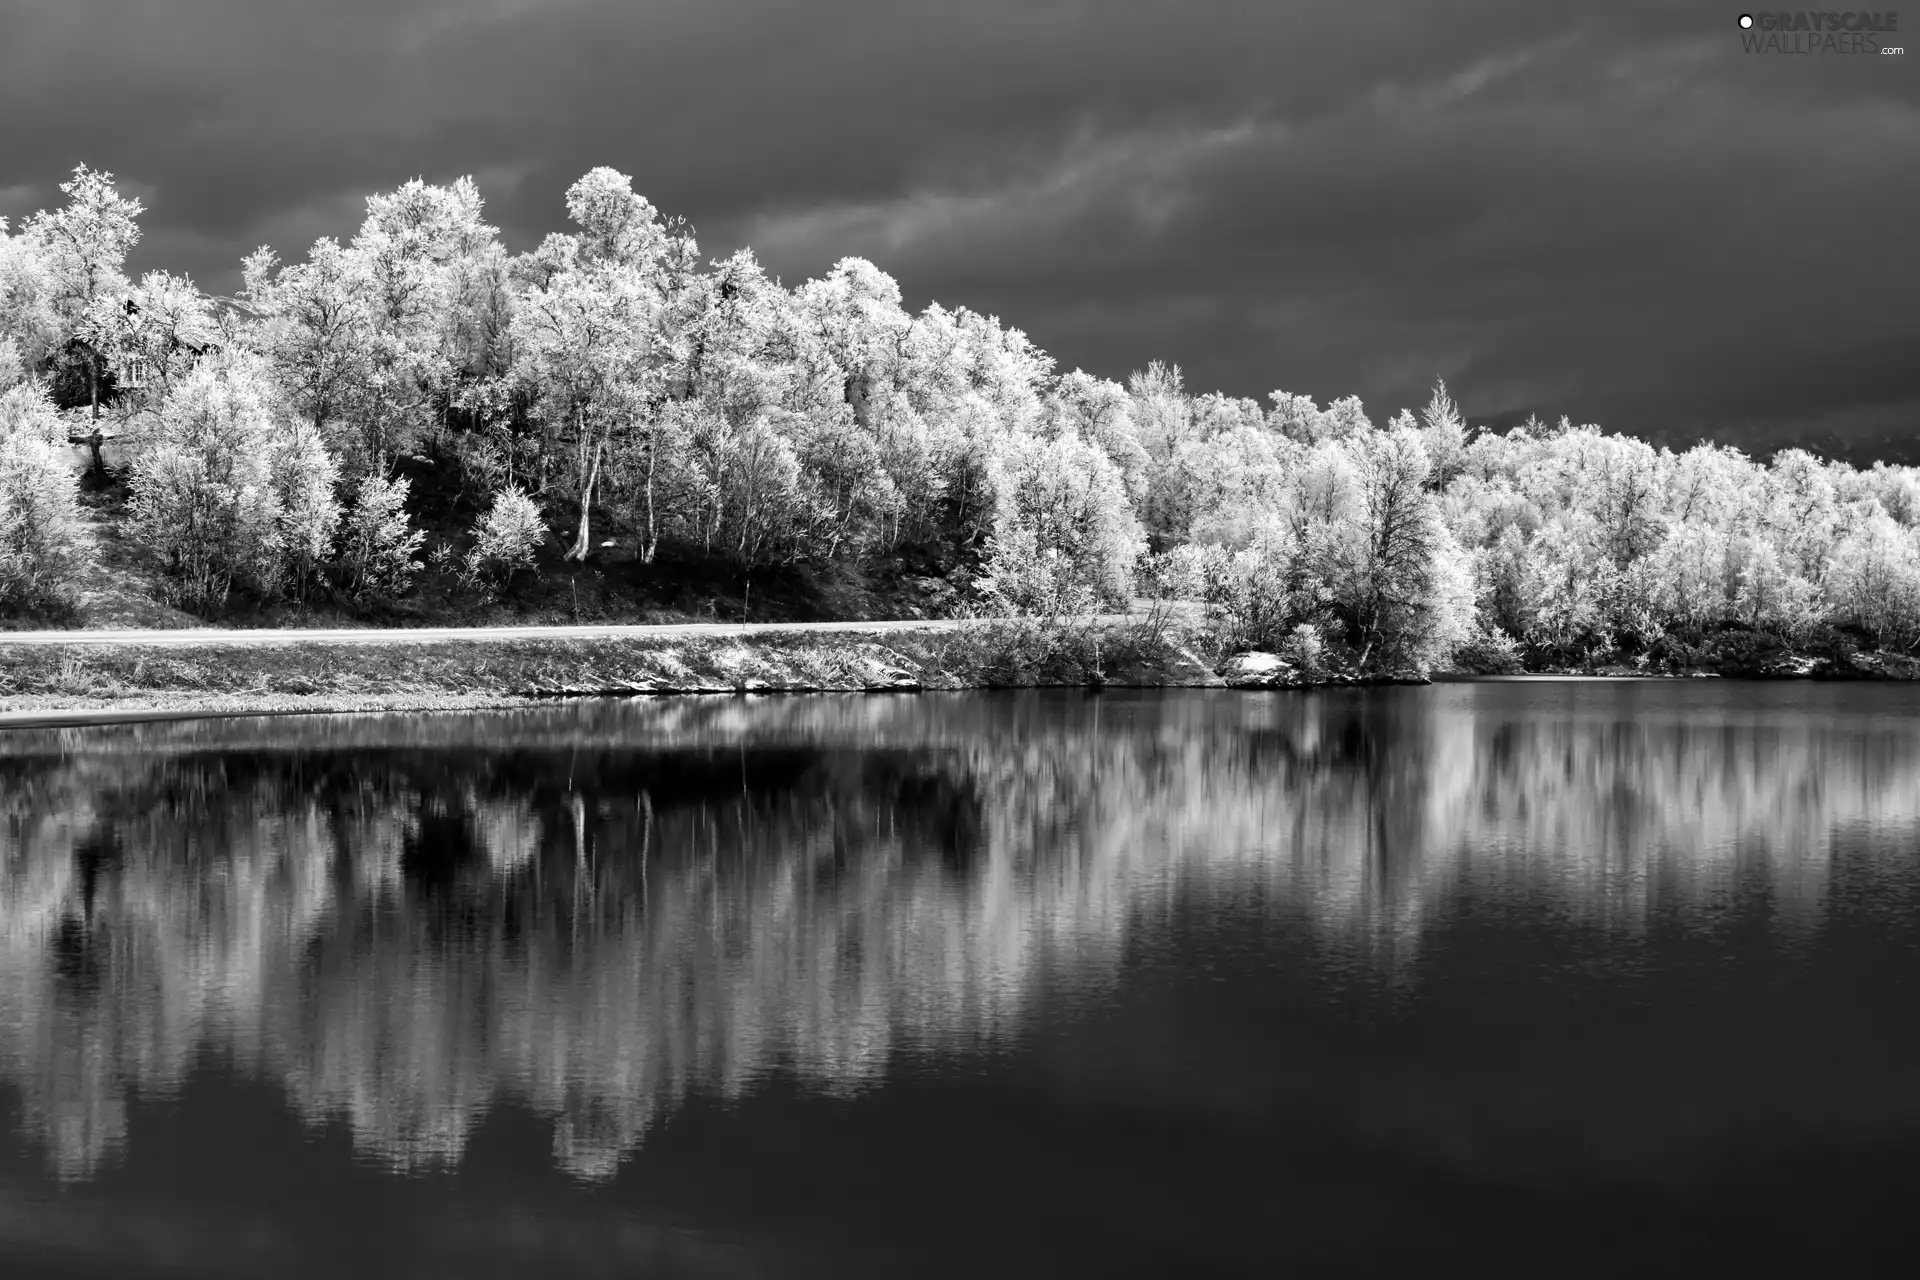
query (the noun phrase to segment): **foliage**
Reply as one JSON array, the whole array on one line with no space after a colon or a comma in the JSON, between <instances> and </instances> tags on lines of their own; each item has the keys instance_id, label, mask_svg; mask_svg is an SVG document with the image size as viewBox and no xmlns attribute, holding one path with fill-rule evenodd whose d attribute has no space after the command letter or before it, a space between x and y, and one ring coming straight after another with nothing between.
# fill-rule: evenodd
<instances>
[{"instance_id":1,"label":"foliage","mask_svg":"<svg viewBox=\"0 0 1920 1280\"><path fill-rule=\"evenodd\" d=\"M134 458L130 483L134 526L144 544L160 557L177 599L187 608L218 609L236 584L266 596L278 590L284 573L283 513L274 474L277 433L270 402L271 387L257 361L239 359L199 366L177 385L158 411L158 422Z\"/></svg>"},{"instance_id":2,"label":"foliage","mask_svg":"<svg viewBox=\"0 0 1920 1280\"><path fill-rule=\"evenodd\" d=\"M348 590L358 599L376 595L394 598L405 593L422 564L417 555L426 535L412 527L405 507L411 481L373 471L362 478L340 528L337 561Z\"/></svg>"},{"instance_id":3,"label":"foliage","mask_svg":"<svg viewBox=\"0 0 1920 1280\"><path fill-rule=\"evenodd\" d=\"M321 239L288 264L265 248L246 259L240 307L216 306L182 276L122 274L142 207L84 165L63 186L64 206L0 231L0 426L57 454L71 432L47 401L116 412L133 456L133 520L191 607L216 608L235 584L263 595L305 590L328 563L355 596L405 592L424 536L407 519L407 483L389 478L398 455L421 449L453 475L420 502L430 524L488 497L468 575L499 577L562 520L573 561L624 541L649 565L663 545L746 572L774 566L911 563L973 586L977 611L1067 619L1126 607L1133 593L1203 601L1220 645L1265 648L1370 673L1653 660L1766 637L1801 650L1835 634L1896 650L1920 648L1920 473L1901 466L1857 470L1790 449L1765 462L1709 444L1678 452L1567 420L1477 432L1442 381L1423 407L1375 423L1357 396L1326 403L1277 389L1263 401L1190 391L1178 366L1156 362L1119 383L1055 366L1020 330L963 308L906 309L899 284L872 262L851 256L792 288L769 276L747 249L703 265L690 228L656 209L615 169L594 168L564 194L572 228L515 257L500 242L473 181L412 182L368 200L364 223L347 243ZM21 443L9 464L37 478L40 454ZM58 526L57 502L18 507ZM355 500L343 514L334 493L344 478Z\"/></svg>"},{"instance_id":4,"label":"foliage","mask_svg":"<svg viewBox=\"0 0 1920 1280\"><path fill-rule=\"evenodd\" d=\"M515 570L531 566L547 532L534 500L520 490L508 488L495 493L488 509L473 526L474 544L464 559L465 576L472 582L503 583Z\"/></svg>"},{"instance_id":5,"label":"foliage","mask_svg":"<svg viewBox=\"0 0 1920 1280\"><path fill-rule=\"evenodd\" d=\"M988 466L997 501L995 523L981 589L1015 613L1091 613L1098 608L1125 610L1131 597L1136 563L1146 548L1129 506L1122 472L1104 452L1072 431L1048 440L1022 433L1004 440Z\"/></svg>"},{"instance_id":6,"label":"foliage","mask_svg":"<svg viewBox=\"0 0 1920 1280\"><path fill-rule=\"evenodd\" d=\"M304 598L307 585L316 577L333 548L342 513L336 490L339 474L338 462L325 446L319 431L308 422L295 420L285 424L270 447L270 475L277 507L275 527L280 547L285 584Z\"/></svg>"},{"instance_id":7,"label":"foliage","mask_svg":"<svg viewBox=\"0 0 1920 1280\"><path fill-rule=\"evenodd\" d=\"M87 544L78 505L76 477L55 440L65 438L52 407L38 388L17 386L0 394L0 607L15 609L51 603L80 568Z\"/></svg>"}]
</instances>

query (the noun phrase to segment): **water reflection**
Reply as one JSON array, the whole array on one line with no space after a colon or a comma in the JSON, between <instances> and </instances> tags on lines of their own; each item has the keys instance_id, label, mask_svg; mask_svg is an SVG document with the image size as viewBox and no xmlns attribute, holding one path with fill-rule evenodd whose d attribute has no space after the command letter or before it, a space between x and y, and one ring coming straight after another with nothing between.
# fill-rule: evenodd
<instances>
[{"instance_id":1,"label":"water reflection","mask_svg":"<svg viewBox=\"0 0 1920 1280\"><path fill-rule=\"evenodd\" d=\"M1857 828L1908 836L1920 827L1920 705L1902 692L1491 685L1313 695L1057 695L733 699L581 706L502 716L255 721L19 734L0 742L0 1070L20 1095L25 1127L63 1179L95 1175L125 1146L129 1098L169 1095L207 1058L276 1084L310 1125L345 1121L361 1154L398 1172L453 1165L489 1108L510 1098L551 1119L554 1161L580 1179L604 1179L694 1089L733 1098L773 1072L846 1093L877 1081L901 1052L963 1055L1017 1036L1042 1005L1096 1003L1176 911L1234 910L1307 932L1323 954L1392 986L1417 982L1422 942L1451 915L1515 905L1631 939L1659 918L1711 930L1728 904L1763 899L1769 928L1786 937L1817 930L1835 892L1837 839ZM1845 870L1850 893L1877 873L1870 864Z\"/></svg>"}]
</instances>

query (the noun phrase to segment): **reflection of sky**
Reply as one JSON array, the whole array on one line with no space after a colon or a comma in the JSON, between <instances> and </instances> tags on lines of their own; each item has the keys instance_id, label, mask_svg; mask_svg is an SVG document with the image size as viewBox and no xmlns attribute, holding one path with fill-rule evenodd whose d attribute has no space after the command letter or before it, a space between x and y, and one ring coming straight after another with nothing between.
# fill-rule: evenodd
<instances>
[{"instance_id":1,"label":"reflection of sky","mask_svg":"<svg viewBox=\"0 0 1920 1280\"><path fill-rule=\"evenodd\" d=\"M399 1171L454 1163L488 1108L509 1097L550 1118L555 1160L580 1178L603 1178L695 1089L734 1098L774 1071L841 1093L874 1083L900 1050L955 1053L1012 1036L1044 1005L1102 1000L1118 984L1128 947L1153 938L1176 909L1251 910L1305 921L1319 946L1406 981L1428 935L1462 904L1519 910L1632 938L1665 913L1705 922L1757 893L1776 933L1805 933L1827 912L1839 834L1911 835L1920 810L1920 738L1896 705L1905 692L1773 690L1755 711L1726 688L1666 687L1664 697L1579 686L1459 686L1375 694L793 699L666 703L426 723L419 733L382 718L12 739L0 751L0 1068L20 1093L27 1126L61 1177L96 1174L126 1142L127 1097L176 1091L203 1052L276 1083L311 1124L344 1117L361 1152Z\"/></svg>"}]
</instances>

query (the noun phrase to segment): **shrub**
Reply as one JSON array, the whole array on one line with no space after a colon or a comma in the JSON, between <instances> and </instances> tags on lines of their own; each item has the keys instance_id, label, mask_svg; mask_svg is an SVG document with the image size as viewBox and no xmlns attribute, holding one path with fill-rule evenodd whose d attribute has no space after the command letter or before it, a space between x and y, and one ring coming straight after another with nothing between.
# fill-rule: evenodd
<instances>
[{"instance_id":1,"label":"shrub","mask_svg":"<svg viewBox=\"0 0 1920 1280\"><path fill-rule=\"evenodd\" d=\"M474 526L475 544L465 558L465 576L469 582L503 584L517 568L532 566L538 548L547 532L533 499L518 489L504 489L496 492L489 507Z\"/></svg>"},{"instance_id":2,"label":"shrub","mask_svg":"<svg viewBox=\"0 0 1920 1280\"><path fill-rule=\"evenodd\" d=\"M987 468L997 502L983 588L1012 612L1040 614L1083 613L1102 607L1125 609L1133 587L1135 566L1146 547L1140 527L1130 510L1122 475L1105 454L1073 433L1064 433L1051 441L1020 433L1003 440Z\"/></svg>"},{"instance_id":3,"label":"shrub","mask_svg":"<svg viewBox=\"0 0 1920 1280\"><path fill-rule=\"evenodd\" d=\"M987 572L973 584L988 611L1016 616L1061 617L1093 613L1101 602L1100 592L1086 578L1081 565L1057 547L1040 548L1034 530L1017 527L990 539Z\"/></svg>"},{"instance_id":4,"label":"shrub","mask_svg":"<svg viewBox=\"0 0 1920 1280\"><path fill-rule=\"evenodd\" d=\"M1835 621L1859 628L1883 647L1908 650L1920 644L1920 543L1910 531L1882 513L1876 513L1859 531L1836 547L1827 584L1827 594Z\"/></svg>"},{"instance_id":5,"label":"shrub","mask_svg":"<svg viewBox=\"0 0 1920 1280\"><path fill-rule=\"evenodd\" d=\"M0 385L0 437L24 436L55 446L65 445L67 431L52 400L43 388L28 384L17 384L10 386Z\"/></svg>"},{"instance_id":6,"label":"shrub","mask_svg":"<svg viewBox=\"0 0 1920 1280\"><path fill-rule=\"evenodd\" d=\"M275 431L257 368L245 361L197 367L162 404L157 426L134 459L131 478L133 525L140 538L161 557L176 599L185 607L204 610L222 604L235 582L269 595L280 586L283 548L280 507L273 474Z\"/></svg>"},{"instance_id":7,"label":"shrub","mask_svg":"<svg viewBox=\"0 0 1920 1280\"><path fill-rule=\"evenodd\" d=\"M1174 553L1177 559L1189 565L1188 574L1197 580L1219 643L1228 649L1274 651L1284 646L1301 624L1331 624L1328 611L1333 591L1325 580L1323 559L1317 547L1298 538L1284 525L1270 520L1257 527L1246 547L1235 551L1219 545L1189 546Z\"/></svg>"},{"instance_id":8,"label":"shrub","mask_svg":"<svg viewBox=\"0 0 1920 1280\"><path fill-rule=\"evenodd\" d=\"M78 571L85 553L85 535L77 500L77 479L58 447L26 431L0 431L0 605L26 608L56 600L60 587Z\"/></svg>"},{"instance_id":9,"label":"shrub","mask_svg":"<svg viewBox=\"0 0 1920 1280\"><path fill-rule=\"evenodd\" d=\"M1280 648L1279 656L1303 676L1313 679L1326 675L1328 668L1326 645L1318 627L1311 623L1301 623L1295 627Z\"/></svg>"},{"instance_id":10,"label":"shrub","mask_svg":"<svg viewBox=\"0 0 1920 1280\"><path fill-rule=\"evenodd\" d=\"M1497 627L1477 629L1462 642L1453 654L1453 665L1458 670L1472 674L1487 675L1517 674L1524 670L1520 647L1514 639Z\"/></svg>"},{"instance_id":11,"label":"shrub","mask_svg":"<svg viewBox=\"0 0 1920 1280\"><path fill-rule=\"evenodd\" d=\"M332 548L343 510L335 494L339 468L317 431L310 423L297 421L288 424L286 431L273 450L271 460L272 481L278 506L276 525L282 549L282 566L287 584L302 592Z\"/></svg>"},{"instance_id":12,"label":"shrub","mask_svg":"<svg viewBox=\"0 0 1920 1280\"><path fill-rule=\"evenodd\" d=\"M27 364L20 351L18 344L10 337L0 336L0 391L5 391L24 381L27 375Z\"/></svg>"},{"instance_id":13,"label":"shrub","mask_svg":"<svg viewBox=\"0 0 1920 1280\"><path fill-rule=\"evenodd\" d=\"M376 594L396 597L406 591L421 563L416 557L425 535L411 528L404 508L411 484L404 478L392 479L377 471L368 473L359 484L355 499L341 526L338 562L349 590L357 599Z\"/></svg>"}]
</instances>

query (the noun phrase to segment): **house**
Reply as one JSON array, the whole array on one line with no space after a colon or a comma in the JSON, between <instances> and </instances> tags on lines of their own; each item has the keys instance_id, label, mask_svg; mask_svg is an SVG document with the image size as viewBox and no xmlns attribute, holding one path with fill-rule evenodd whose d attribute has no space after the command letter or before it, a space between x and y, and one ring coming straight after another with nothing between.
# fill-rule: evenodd
<instances>
[{"instance_id":1,"label":"house","mask_svg":"<svg viewBox=\"0 0 1920 1280\"><path fill-rule=\"evenodd\" d=\"M226 296L214 296L206 299L214 327L197 332L177 331L168 336L168 352L187 352L189 365L219 348L219 331L229 319L250 319L260 316L258 309L243 301ZM152 349L141 350L140 336L146 322L137 303L131 298L125 303L128 330L134 340L112 366L116 391L142 391L151 385L157 373Z\"/></svg>"},{"instance_id":2,"label":"house","mask_svg":"<svg viewBox=\"0 0 1920 1280\"><path fill-rule=\"evenodd\" d=\"M150 320L132 297L124 302L125 330L99 363L99 386L91 382L97 350L81 338L72 338L52 360L56 404L65 409L95 404L112 406L128 393L153 389L160 373L155 361L185 353L185 368L217 350L228 320L258 317L260 311L243 301L226 297L206 298L209 324L197 315L185 326L176 314L162 341L146 331ZM105 470L100 448L118 435L95 421L91 433L69 435L69 444L86 450L86 468L97 473Z\"/></svg>"}]
</instances>

